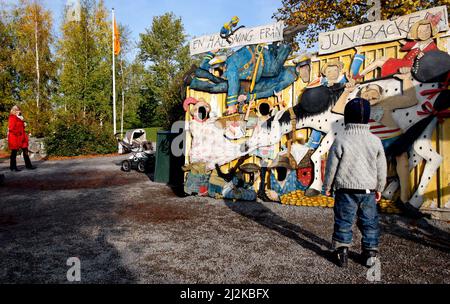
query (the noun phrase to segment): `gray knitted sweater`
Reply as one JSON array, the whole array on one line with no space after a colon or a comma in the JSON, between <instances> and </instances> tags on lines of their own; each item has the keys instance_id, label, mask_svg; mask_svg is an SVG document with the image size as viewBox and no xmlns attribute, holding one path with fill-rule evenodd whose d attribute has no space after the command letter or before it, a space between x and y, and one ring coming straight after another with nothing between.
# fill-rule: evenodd
<instances>
[{"instance_id":1,"label":"gray knitted sweater","mask_svg":"<svg viewBox=\"0 0 450 304\"><path fill-rule=\"evenodd\" d=\"M365 124L348 124L341 136L337 138L330 150L327 163L327 168L325 180L325 189L330 190L334 188L335 190L342 189L370 190L383 191L386 183L387 166L386 159L383 147L379 138L370 132L370 126Z\"/></svg>"}]
</instances>

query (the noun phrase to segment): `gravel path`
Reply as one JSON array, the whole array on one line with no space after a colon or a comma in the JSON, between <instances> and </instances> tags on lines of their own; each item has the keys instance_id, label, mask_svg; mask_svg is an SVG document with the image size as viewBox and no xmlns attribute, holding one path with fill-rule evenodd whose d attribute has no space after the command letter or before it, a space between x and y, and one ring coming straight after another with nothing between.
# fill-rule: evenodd
<instances>
[{"instance_id":1,"label":"gravel path","mask_svg":"<svg viewBox=\"0 0 450 304\"><path fill-rule=\"evenodd\" d=\"M293 207L269 203L236 203L195 197L179 198L166 186L152 183L147 176L136 172L122 173L118 165L123 156L82 160L53 161L38 163L37 171L14 173L7 172L7 162L0 164L0 172L6 175L5 185L0 186L0 283L66 283L66 260L70 257L80 257L82 282L87 283L366 283L366 269L358 261L360 233L356 231L349 268L343 270L332 264L329 250L333 219L332 209ZM411 221L395 215L382 215L382 283L450 283L450 224L429 220Z\"/></svg>"}]
</instances>

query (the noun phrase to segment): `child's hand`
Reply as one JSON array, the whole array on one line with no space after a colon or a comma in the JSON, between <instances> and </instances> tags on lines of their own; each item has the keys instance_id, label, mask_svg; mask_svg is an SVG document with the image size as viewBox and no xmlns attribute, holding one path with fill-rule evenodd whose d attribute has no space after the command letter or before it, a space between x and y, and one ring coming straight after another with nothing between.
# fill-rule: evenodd
<instances>
[{"instance_id":1,"label":"child's hand","mask_svg":"<svg viewBox=\"0 0 450 304\"><path fill-rule=\"evenodd\" d=\"M399 70L400 73L403 74L411 74L412 68L410 67L401 67Z\"/></svg>"},{"instance_id":2,"label":"child's hand","mask_svg":"<svg viewBox=\"0 0 450 304\"><path fill-rule=\"evenodd\" d=\"M381 201L382 197L382 193L377 191L375 194L376 202L377 202Z\"/></svg>"},{"instance_id":3,"label":"child's hand","mask_svg":"<svg viewBox=\"0 0 450 304\"><path fill-rule=\"evenodd\" d=\"M348 78L348 83L345 84L345 90L350 93L354 91L356 88L356 80L354 79L352 74L350 74L350 78L346 77Z\"/></svg>"},{"instance_id":4,"label":"child's hand","mask_svg":"<svg viewBox=\"0 0 450 304\"><path fill-rule=\"evenodd\" d=\"M394 75L394 77L399 79L401 80L405 80L411 77L411 68L405 67L403 67L399 69L399 73Z\"/></svg>"},{"instance_id":5,"label":"child's hand","mask_svg":"<svg viewBox=\"0 0 450 304\"><path fill-rule=\"evenodd\" d=\"M326 190L326 195L327 197L331 197L332 195L331 196L331 191L330 190Z\"/></svg>"}]
</instances>

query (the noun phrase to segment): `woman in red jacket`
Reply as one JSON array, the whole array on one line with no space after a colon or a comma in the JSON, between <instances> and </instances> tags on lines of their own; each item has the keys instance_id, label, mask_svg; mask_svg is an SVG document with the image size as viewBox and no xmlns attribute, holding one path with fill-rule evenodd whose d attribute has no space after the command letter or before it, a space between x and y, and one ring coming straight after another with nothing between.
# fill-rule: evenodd
<instances>
[{"instance_id":1,"label":"woman in red jacket","mask_svg":"<svg viewBox=\"0 0 450 304\"><path fill-rule=\"evenodd\" d=\"M18 150L22 149L25 162L26 168L32 170L36 168L32 166L28 153L28 137L25 131L25 127L26 125L23 118L21 114L20 108L18 106L14 106L11 110L9 118L8 129L8 146L11 151L10 164L10 171L22 171L17 168L16 158Z\"/></svg>"}]
</instances>

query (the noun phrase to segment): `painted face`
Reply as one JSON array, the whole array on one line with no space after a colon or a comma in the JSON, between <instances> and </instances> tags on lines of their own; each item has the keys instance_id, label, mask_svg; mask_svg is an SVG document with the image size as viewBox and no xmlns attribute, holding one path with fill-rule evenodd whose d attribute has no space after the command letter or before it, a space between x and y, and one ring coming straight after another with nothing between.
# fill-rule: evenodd
<instances>
[{"instance_id":1,"label":"painted face","mask_svg":"<svg viewBox=\"0 0 450 304\"><path fill-rule=\"evenodd\" d=\"M430 25L428 24L423 24L425 25L420 25L417 30L418 31L417 33L418 39L423 41L426 40L430 39L432 35L432 30Z\"/></svg>"},{"instance_id":2,"label":"painted face","mask_svg":"<svg viewBox=\"0 0 450 304\"><path fill-rule=\"evenodd\" d=\"M325 76L327 79L329 83L336 83L340 75L340 69L336 66L330 66L326 68L325 72Z\"/></svg>"},{"instance_id":3,"label":"painted face","mask_svg":"<svg viewBox=\"0 0 450 304\"><path fill-rule=\"evenodd\" d=\"M381 98L381 96L378 90L373 89L369 89L361 94L361 97L364 99L368 100L372 106L377 104L380 102Z\"/></svg>"},{"instance_id":4,"label":"painted face","mask_svg":"<svg viewBox=\"0 0 450 304\"><path fill-rule=\"evenodd\" d=\"M310 66L308 65L306 65L299 68L299 73L300 77L304 83L308 83L310 80Z\"/></svg>"}]
</instances>

